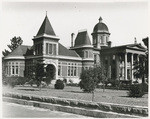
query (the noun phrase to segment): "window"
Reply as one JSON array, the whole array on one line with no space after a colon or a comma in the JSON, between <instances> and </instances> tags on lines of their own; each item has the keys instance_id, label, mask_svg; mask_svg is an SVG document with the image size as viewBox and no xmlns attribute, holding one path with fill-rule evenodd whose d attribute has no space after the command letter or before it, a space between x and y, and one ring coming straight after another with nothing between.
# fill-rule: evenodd
<instances>
[{"instance_id":1,"label":"window","mask_svg":"<svg viewBox=\"0 0 150 119\"><path fill-rule=\"evenodd\" d=\"M10 75L19 75L19 63L17 62L9 62L8 64L7 62L6 70L5 74L6 72L6 75L12 76Z\"/></svg>"},{"instance_id":2,"label":"window","mask_svg":"<svg viewBox=\"0 0 150 119\"><path fill-rule=\"evenodd\" d=\"M75 62L74 71L74 76L77 76L77 69L76 64Z\"/></svg>"},{"instance_id":3,"label":"window","mask_svg":"<svg viewBox=\"0 0 150 119\"><path fill-rule=\"evenodd\" d=\"M56 55L56 44L53 44L53 54Z\"/></svg>"},{"instance_id":4,"label":"window","mask_svg":"<svg viewBox=\"0 0 150 119\"><path fill-rule=\"evenodd\" d=\"M18 63L16 63L16 73L18 76Z\"/></svg>"},{"instance_id":5,"label":"window","mask_svg":"<svg viewBox=\"0 0 150 119\"><path fill-rule=\"evenodd\" d=\"M52 44L46 43L46 54L55 55L56 55L56 44Z\"/></svg>"},{"instance_id":6,"label":"window","mask_svg":"<svg viewBox=\"0 0 150 119\"><path fill-rule=\"evenodd\" d=\"M106 36L106 42L108 42L108 36Z\"/></svg>"},{"instance_id":7,"label":"window","mask_svg":"<svg viewBox=\"0 0 150 119\"><path fill-rule=\"evenodd\" d=\"M68 76L77 76L77 64L75 63L68 63Z\"/></svg>"},{"instance_id":8,"label":"window","mask_svg":"<svg viewBox=\"0 0 150 119\"><path fill-rule=\"evenodd\" d=\"M58 74L60 77L61 73L61 66L59 64L58 69Z\"/></svg>"},{"instance_id":9,"label":"window","mask_svg":"<svg viewBox=\"0 0 150 119\"><path fill-rule=\"evenodd\" d=\"M73 68L73 64L72 62L71 71L71 76L73 76L73 72L74 66Z\"/></svg>"},{"instance_id":10,"label":"window","mask_svg":"<svg viewBox=\"0 0 150 119\"><path fill-rule=\"evenodd\" d=\"M130 79L131 73L130 69L127 69L127 79Z\"/></svg>"},{"instance_id":11,"label":"window","mask_svg":"<svg viewBox=\"0 0 150 119\"><path fill-rule=\"evenodd\" d=\"M35 47L35 54L37 55L42 54L43 47L42 49L42 44L36 44Z\"/></svg>"},{"instance_id":12,"label":"window","mask_svg":"<svg viewBox=\"0 0 150 119\"><path fill-rule=\"evenodd\" d=\"M103 36L101 36L101 42L103 45L104 41Z\"/></svg>"},{"instance_id":13,"label":"window","mask_svg":"<svg viewBox=\"0 0 150 119\"><path fill-rule=\"evenodd\" d=\"M49 54L52 54L52 44L49 44Z\"/></svg>"},{"instance_id":14,"label":"window","mask_svg":"<svg viewBox=\"0 0 150 119\"><path fill-rule=\"evenodd\" d=\"M88 58L88 51L85 51L85 58Z\"/></svg>"},{"instance_id":15,"label":"window","mask_svg":"<svg viewBox=\"0 0 150 119\"><path fill-rule=\"evenodd\" d=\"M68 63L68 76L70 76L70 63Z\"/></svg>"},{"instance_id":16,"label":"window","mask_svg":"<svg viewBox=\"0 0 150 119\"><path fill-rule=\"evenodd\" d=\"M49 44L47 42L46 44L46 54L48 54L48 48Z\"/></svg>"},{"instance_id":17,"label":"window","mask_svg":"<svg viewBox=\"0 0 150 119\"><path fill-rule=\"evenodd\" d=\"M96 38L93 39L93 44L96 44Z\"/></svg>"},{"instance_id":18,"label":"window","mask_svg":"<svg viewBox=\"0 0 150 119\"><path fill-rule=\"evenodd\" d=\"M98 55L94 54L94 64L98 63L97 62L97 56Z\"/></svg>"},{"instance_id":19,"label":"window","mask_svg":"<svg viewBox=\"0 0 150 119\"><path fill-rule=\"evenodd\" d=\"M9 72L8 71L9 74L7 75L11 75L11 63L9 62L8 70Z\"/></svg>"},{"instance_id":20,"label":"window","mask_svg":"<svg viewBox=\"0 0 150 119\"><path fill-rule=\"evenodd\" d=\"M8 66L6 66L5 72L6 70L6 75L8 75Z\"/></svg>"}]
</instances>

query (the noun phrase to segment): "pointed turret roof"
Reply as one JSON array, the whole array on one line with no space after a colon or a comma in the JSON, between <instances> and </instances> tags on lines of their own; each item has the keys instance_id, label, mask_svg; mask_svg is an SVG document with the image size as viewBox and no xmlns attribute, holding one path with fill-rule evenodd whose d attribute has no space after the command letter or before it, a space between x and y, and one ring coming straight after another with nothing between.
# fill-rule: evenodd
<instances>
[{"instance_id":1,"label":"pointed turret roof","mask_svg":"<svg viewBox=\"0 0 150 119\"><path fill-rule=\"evenodd\" d=\"M54 31L47 16L47 14L38 32L36 36L43 35L44 34L56 36Z\"/></svg>"}]
</instances>

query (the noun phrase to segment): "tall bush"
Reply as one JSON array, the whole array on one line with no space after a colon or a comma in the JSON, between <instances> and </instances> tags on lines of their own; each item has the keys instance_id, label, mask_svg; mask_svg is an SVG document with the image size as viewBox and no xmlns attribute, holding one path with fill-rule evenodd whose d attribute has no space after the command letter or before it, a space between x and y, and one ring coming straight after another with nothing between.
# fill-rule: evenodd
<instances>
[{"instance_id":1,"label":"tall bush","mask_svg":"<svg viewBox=\"0 0 150 119\"><path fill-rule=\"evenodd\" d=\"M106 79L106 75L104 69L103 69L99 66L97 66L93 68L89 68L88 70L83 70L80 77L81 80L79 84L80 88L85 92L93 92L98 84L101 82L103 83L105 82L104 80Z\"/></svg>"}]
</instances>

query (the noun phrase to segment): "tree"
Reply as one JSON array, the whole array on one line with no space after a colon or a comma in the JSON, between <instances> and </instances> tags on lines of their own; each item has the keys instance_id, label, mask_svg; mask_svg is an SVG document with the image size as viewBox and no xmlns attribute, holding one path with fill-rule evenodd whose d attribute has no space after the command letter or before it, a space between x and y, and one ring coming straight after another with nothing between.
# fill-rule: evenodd
<instances>
[{"instance_id":1,"label":"tree","mask_svg":"<svg viewBox=\"0 0 150 119\"><path fill-rule=\"evenodd\" d=\"M17 36L13 37L10 41L11 41L11 45L7 45L10 49L12 52L14 50L23 43L23 39L22 41L21 37L15 37Z\"/></svg>"},{"instance_id":2,"label":"tree","mask_svg":"<svg viewBox=\"0 0 150 119\"><path fill-rule=\"evenodd\" d=\"M3 56L7 56L10 52L9 51L5 49L6 50L2 51Z\"/></svg>"},{"instance_id":3,"label":"tree","mask_svg":"<svg viewBox=\"0 0 150 119\"><path fill-rule=\"evenodd\" d=\"M145 72L145 67L146 57L144 56L140 56L140 60L138 60L140 61L136 60L133 65L135 66L133 68L134 72L135 73L133 73L136 79L137 78L142 78L142 83L146 82L144 81L145 77L144 78L146 71Z\"/></svg>"},{"instance_id":4,"label":"tree","mask_svg":"<svg viewBox=\"0 0 150 119\"><path fill-rule=\"evenodd\" d=\"M107 79L106 75L106 71L102 66L102 65L100 66L95 66L94 68L90 68L87 70L83 70L82 74L81 72L80 80L81 78L80 84L80 88L85 92L94 92L95 89L100 82L103 83L103 88L104 86L106 78Z\"/></svg>"},{"instance_id":5,"label":"tree","mask_svg":"<svg viewBox=\"0 0 150 119\"><path fill-rule=\"evenodd\" d=\"M140 56L140 60L138 60L140 61L136 60L133 65L134 67L133 68L134 72L134 76L137 78L142 78L142 83L145 83L145 77L146 75L148 79L148 53L149 55L148 50L148 38L144 38L146 39L143 39L144 44L147 46L147 50L146 51L145 56Z\"/></svg>"},{"instance_id":6,"label":"tree","mask_svg":"<svg viewBox=\"0 0 150 119\"><path fill-rule=\"evenodd\" d=\"M23 41L21 38L22 37L18 37L14 36L11 40L10 38L11 44L9 45L7 45L11 51L12 52L13 51L24 42ZM11 52L5 49L6 50L2 51L3 56L6 56Z\"/></svg>"},{"instance_id":7,"label":"tree","mask_svg":"<svg viewBox=\"0 0 150 119\"><path fill-rule=\"evenodd\" d=\"M35 68L35 78L37 81L37 86L38 88L41 84L41 82L46 75L45 71L44 70L44 64L38 63L36 63Z\"/></svg>"}]
</instances>

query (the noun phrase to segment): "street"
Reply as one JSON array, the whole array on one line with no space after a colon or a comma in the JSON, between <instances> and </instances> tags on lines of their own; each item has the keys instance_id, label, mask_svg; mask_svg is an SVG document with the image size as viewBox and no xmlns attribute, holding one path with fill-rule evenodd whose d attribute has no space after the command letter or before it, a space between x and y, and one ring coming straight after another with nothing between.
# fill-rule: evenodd
<instances>
[{"instance_id":1,"label":"street","mask_svg":"<svg viewBox=\"0 0 150 119\"><path fill-rule=\"evenodd\" d=\"M86 116L78 115L69 113L54 111L52 111L48 109L39 108L31 106L21 105L13 103L11 103L3 102L3 117L6 118L30 118L28 117L33 118L41 118L39 117L48 118L87 118Z\"/></svg>"}]
</instances>

